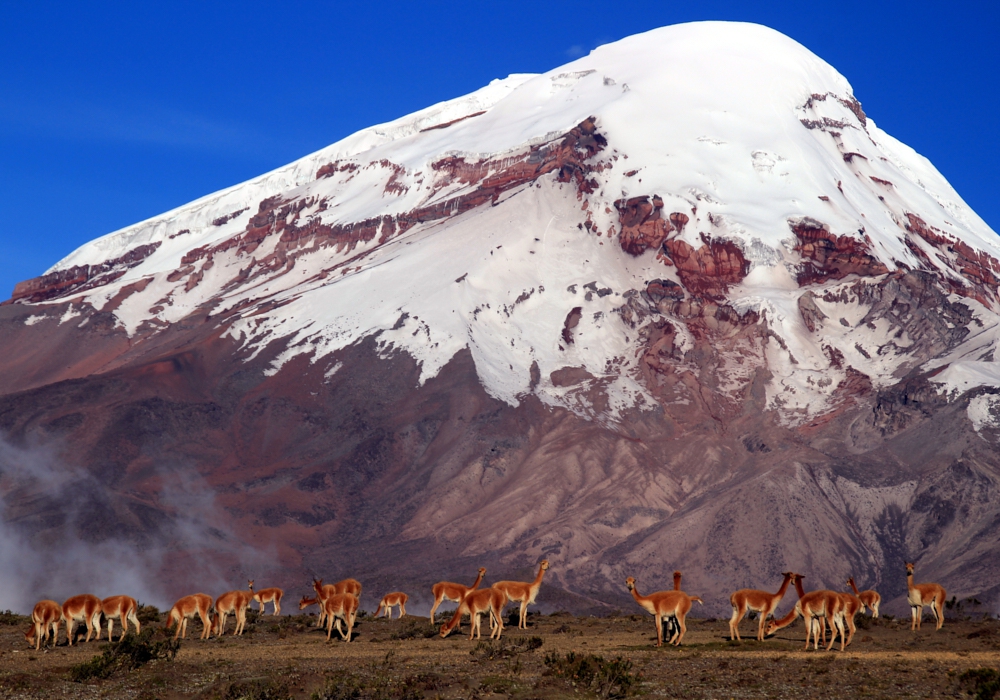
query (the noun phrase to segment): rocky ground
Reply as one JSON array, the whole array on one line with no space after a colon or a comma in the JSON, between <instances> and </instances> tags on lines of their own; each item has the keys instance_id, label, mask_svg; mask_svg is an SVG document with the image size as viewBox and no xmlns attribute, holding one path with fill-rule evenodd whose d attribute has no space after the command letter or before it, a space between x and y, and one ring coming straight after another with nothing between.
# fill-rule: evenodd
<instances>
[{"instance_id":1,"label":"rocky ground","mask_svg":"<svg viewBox=\"0 0 1000 700\"><path fill-rule=\"evenodd\" d=\"M7 614L0 625L0 698L92 697L97 698L246 698L257 700L297 698L538 698L642 696L684 698L760 698L791 697L818 691L827 698L892 697L993 697L1000 668L1000 620L988 619L949 620L940 632L927 622L920 632L910 632L908 621L860 618L856 637L845 653L803 651L804 630L798 623L764 642L729 643L727 620L691 620L683 646L656 648L652 618L644 614L586 618L559 613L530 616L528 631L507 627L502 642L468 641L466 634L439 638L426 618L409 617L399 620L360 618L351 644L329 641L314 626L316 616L253 617L244 636L198 641L199 626L196 622L174 660L156 660L130 671L118 671L109 678L78 680L80 664L100 655L105 643L82 643L36 652L25 645L23 635L28 618ZM744 632L752 636L755 624L744 622ZM158 629L151 641L165 639Z\"/></svg>"}]
</instances>

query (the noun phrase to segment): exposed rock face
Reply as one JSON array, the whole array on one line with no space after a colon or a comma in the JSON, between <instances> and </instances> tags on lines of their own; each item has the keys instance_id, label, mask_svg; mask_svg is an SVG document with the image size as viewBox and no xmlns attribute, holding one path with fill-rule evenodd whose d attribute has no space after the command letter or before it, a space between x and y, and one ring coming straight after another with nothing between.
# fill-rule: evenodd
<instances>
[{"instance_id":1,"label":"exposed rock face","mask_svg":"<svg viewBox=\"0 0 1000 700\"><path fill-rule=\"evenodd\" d=\"M130 268L139 264L155 251L161 245L160 241L135 247L120 257L94 265L75 266L16 284L9 303L23 301L35 303L75 293L107 284L118 279Z\"/></svg>"},{"instance_id":2,"label":"exposed rock face","mask_svg":"<svg viewBox=\"0 0 1000 700\"><path fill-rule=\"evenodd\" d=\"M680 278L686 288L693 294L715 299L723 298L730 286L741 282L749 270L749 263L738 246L732 241L711 239L707 235L701 234L703 245L696 248L681 239L668 240L665 244L667 258L677 266Z\"/></svg>"},{"instance_id":3,"label":"exposed rock face","mask_svg":"<svg viewBox=\"0 0 1000 700\"><path fill-rule=\"evenodd\" d=\"M798 273L797 280L800 285L820 283L835 279L841 279L850 274L857 274L865 276L874 276L887 273L889 269L870 253L871 243L867 238L860 239L850 236L837 236L831 233L828 228L819 222L807 218L789 223L791 228L797 239L796 249L802 256L802 270Z\"/></svg>"},{"instance_id":4,"label":"exposed rock face","mask_svg":"<svg viewBox=\"0 0 1000 700\"><path fill-rule=\"evenodd\" d=\"M619 236L622 249L633 255L640 255L648 249L658 250L663 244L670 232L682 231L688 220L687 216L679 212L672 213L668 218L664 218L662 213L663 201L659 196L654 195L651 202L648 196L636 197L615 202L615 206L618 211L621 230Z\"/></svg>"},{"instance_id":5,"label":"exposed rock face","mask_svg":"<svg viewBox=\"0 0 1000 700\"><path fill-rule=\"evenodd\" d=\"M438 579L471 580L481 564L494 576L525 577L542 556L553 562L539 602L593 612L629 604L622 582L630 574L663 588L676 567L712 615L725 614L734 588L777 586L784 570L802 571L810 588L842 588L847 577L880 589L890 612L902 608L904 559L960 597L995 595L998 571L996 507L1000 493L999 244L936 175L874 127L842 78L810 54L753 30L726 25L690 29L675 43L657 35L616 44L548 75L511 77L471 95L365 131L280 170L87 245L39 278L19 284L0 316L0 450L50 453L59 467L0 467L4 536L37 548L118 546L148 558L167 599L207 580L230 586L254 574L296 591L312 576L361 578L371 596L401 586L418 602ZM775 125L761 140L705 117L731 112L740 124ZM762 41L787 59L748 71L745 64ZM684 65L691 89L646 67ZM648 121L663 111L662 94L671 97L670 130Z\"/></svg>"}]
</instances>

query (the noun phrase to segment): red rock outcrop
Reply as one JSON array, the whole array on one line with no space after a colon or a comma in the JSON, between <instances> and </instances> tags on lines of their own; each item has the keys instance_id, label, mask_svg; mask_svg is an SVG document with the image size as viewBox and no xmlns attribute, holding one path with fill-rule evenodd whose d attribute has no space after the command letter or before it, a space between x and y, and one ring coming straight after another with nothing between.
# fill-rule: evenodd
<instances>
[{"instance_id":1,"label":"red rock outcrop","mask_svg":"<svg viewBox=\"0 0 1000 700\"><path fill-rule=\"evenodd\" d=\"M316 179L321 179L330 177L339 172L353 172L361 168L360 164L353 162L349 162L333 161L333 162L325 164L319 168L316 175Z\"/></svg>"},{"instance_id":2,"label":"red rock outcrop","mask_svg":"<svg viewBox=\"0 0 1000 700\"><path fill-rule=\"evenodd\" d=\"M119 278L129 269L139 264L155 251L162 243L156 242L139 246L130 250L120 257L94 265L75 266L18 283L15 287L11 297L4 304L15 303L22 301L35 303L86 290L106 284Z\"/></svg>"},{"instance_id":3,"label":"red rock outcrop","mask_svg":"<svg viewBox=\"0 0 1000 700\"><path fill-rule=\"evenodd\" d=\"M974 298L989 307L996 303L1000 269L1000 261L984 252L976 250L964 242L928 225L923 219L912 213L906 213L905 231L916 235L941 252L937 254L938 261L963 276L970 283L967 287L949 278L945 278L955 293ZM911 251L923 260L926 269L933 270L938 266L930 260L924 250L908 239L907 244Z\"/></svg>"},{"instance_id":4,"label":"red rock outcrop","mask_svg":"<svg viewBox=\"0 0 1000 700\"><path fill-rule=\"evenodd\" d=\"M795 250L800 253L802 264L797 276L797 281L800 286L841 279L851 274L870 276L885 274L889 271L887 267L870 253L872 243L866 234L862 239L849 236L838 236L830 232L828 227L820 222L809 218L788 221L789 225L797 239Z\"/></svg>"},{"instance_id":5,"label":"red rock outcrop","mask_svg":"<svg viewBox=\"0 0 1000 700\"><path fill-rule=\"evenodd\" d=\"M681 239L676 238L665 241L663 245L666 257L678 268L678 274L685 288L693 295L712 299L723 298L730 286L741 282L748 272L750 266L739 247L732 241L710 238L707 234L701 233L703 245L695 248Z\"/></svg>"},{"instance_id":6,"label":"red rock outcrop","mask_svg":"<svg viewBox=\"0 0 1000 700\"><path fill-rule=\"evenodd\" d=\"M650 200L649 195L617 200L614 204L618 212L620 229L619 240L622 249L632 255L637 256L650 249L659 250L669 234L674 231L681 232L689 219L685 214L678 212L671 213L665 220L662 210L664 204L662 198L654 194Z\"/></svg>"}]
</instances>

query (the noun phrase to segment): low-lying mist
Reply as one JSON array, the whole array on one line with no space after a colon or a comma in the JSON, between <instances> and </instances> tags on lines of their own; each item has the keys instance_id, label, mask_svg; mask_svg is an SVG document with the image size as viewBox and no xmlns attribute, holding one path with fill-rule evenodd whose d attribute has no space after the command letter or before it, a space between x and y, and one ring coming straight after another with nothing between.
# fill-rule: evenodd
<instances>
[{"instance_id":1,"label":"low-lying mist","mask_svg":"<svg viewBox=\"0 0 1000 700\"><path fill-rule=\"evenodd\" d=\"M166 609L180 596L200 591L214 596L245 583L244 570L273 568L268 552L242 542L226 527L213 490L192 466L183 464L156 465L154 475L160 485L153 501L119 489L117 484L104 483L60 456L56 443L16 445L0 436L0 607L28 615L36 601L48 598L60 602L73 595L87 592L100 597L123 594Z\"/></svg>"}]
</instances>

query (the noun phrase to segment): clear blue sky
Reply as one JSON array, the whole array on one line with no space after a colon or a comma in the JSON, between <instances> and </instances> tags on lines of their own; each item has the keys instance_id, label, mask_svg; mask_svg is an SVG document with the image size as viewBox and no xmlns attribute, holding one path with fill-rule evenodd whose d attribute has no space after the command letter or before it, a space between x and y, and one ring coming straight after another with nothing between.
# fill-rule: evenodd
<instances>
[{"instance_id":1,"label":"clear blue sky","mask_svg":"<svg viewBox=\"0 0 1000 700\"><path fill-rule=\"evenodd\" d=\"M903 3L845 0L833 3L787 2L556 1L456 2L204 2L146 0L142 3L18 1L0 2L0 185L0 298L7 298L15 282L35 276L86 241L292 161L360 129L470 91L512 72L540 72L556 67L601 44L666 24L708 19L752 21L771 26L803 44L847 76L866 112L884 129L929 158L994 230L1000 230L1000 13L993 2Z\"/></svg>"}]
</instances>

